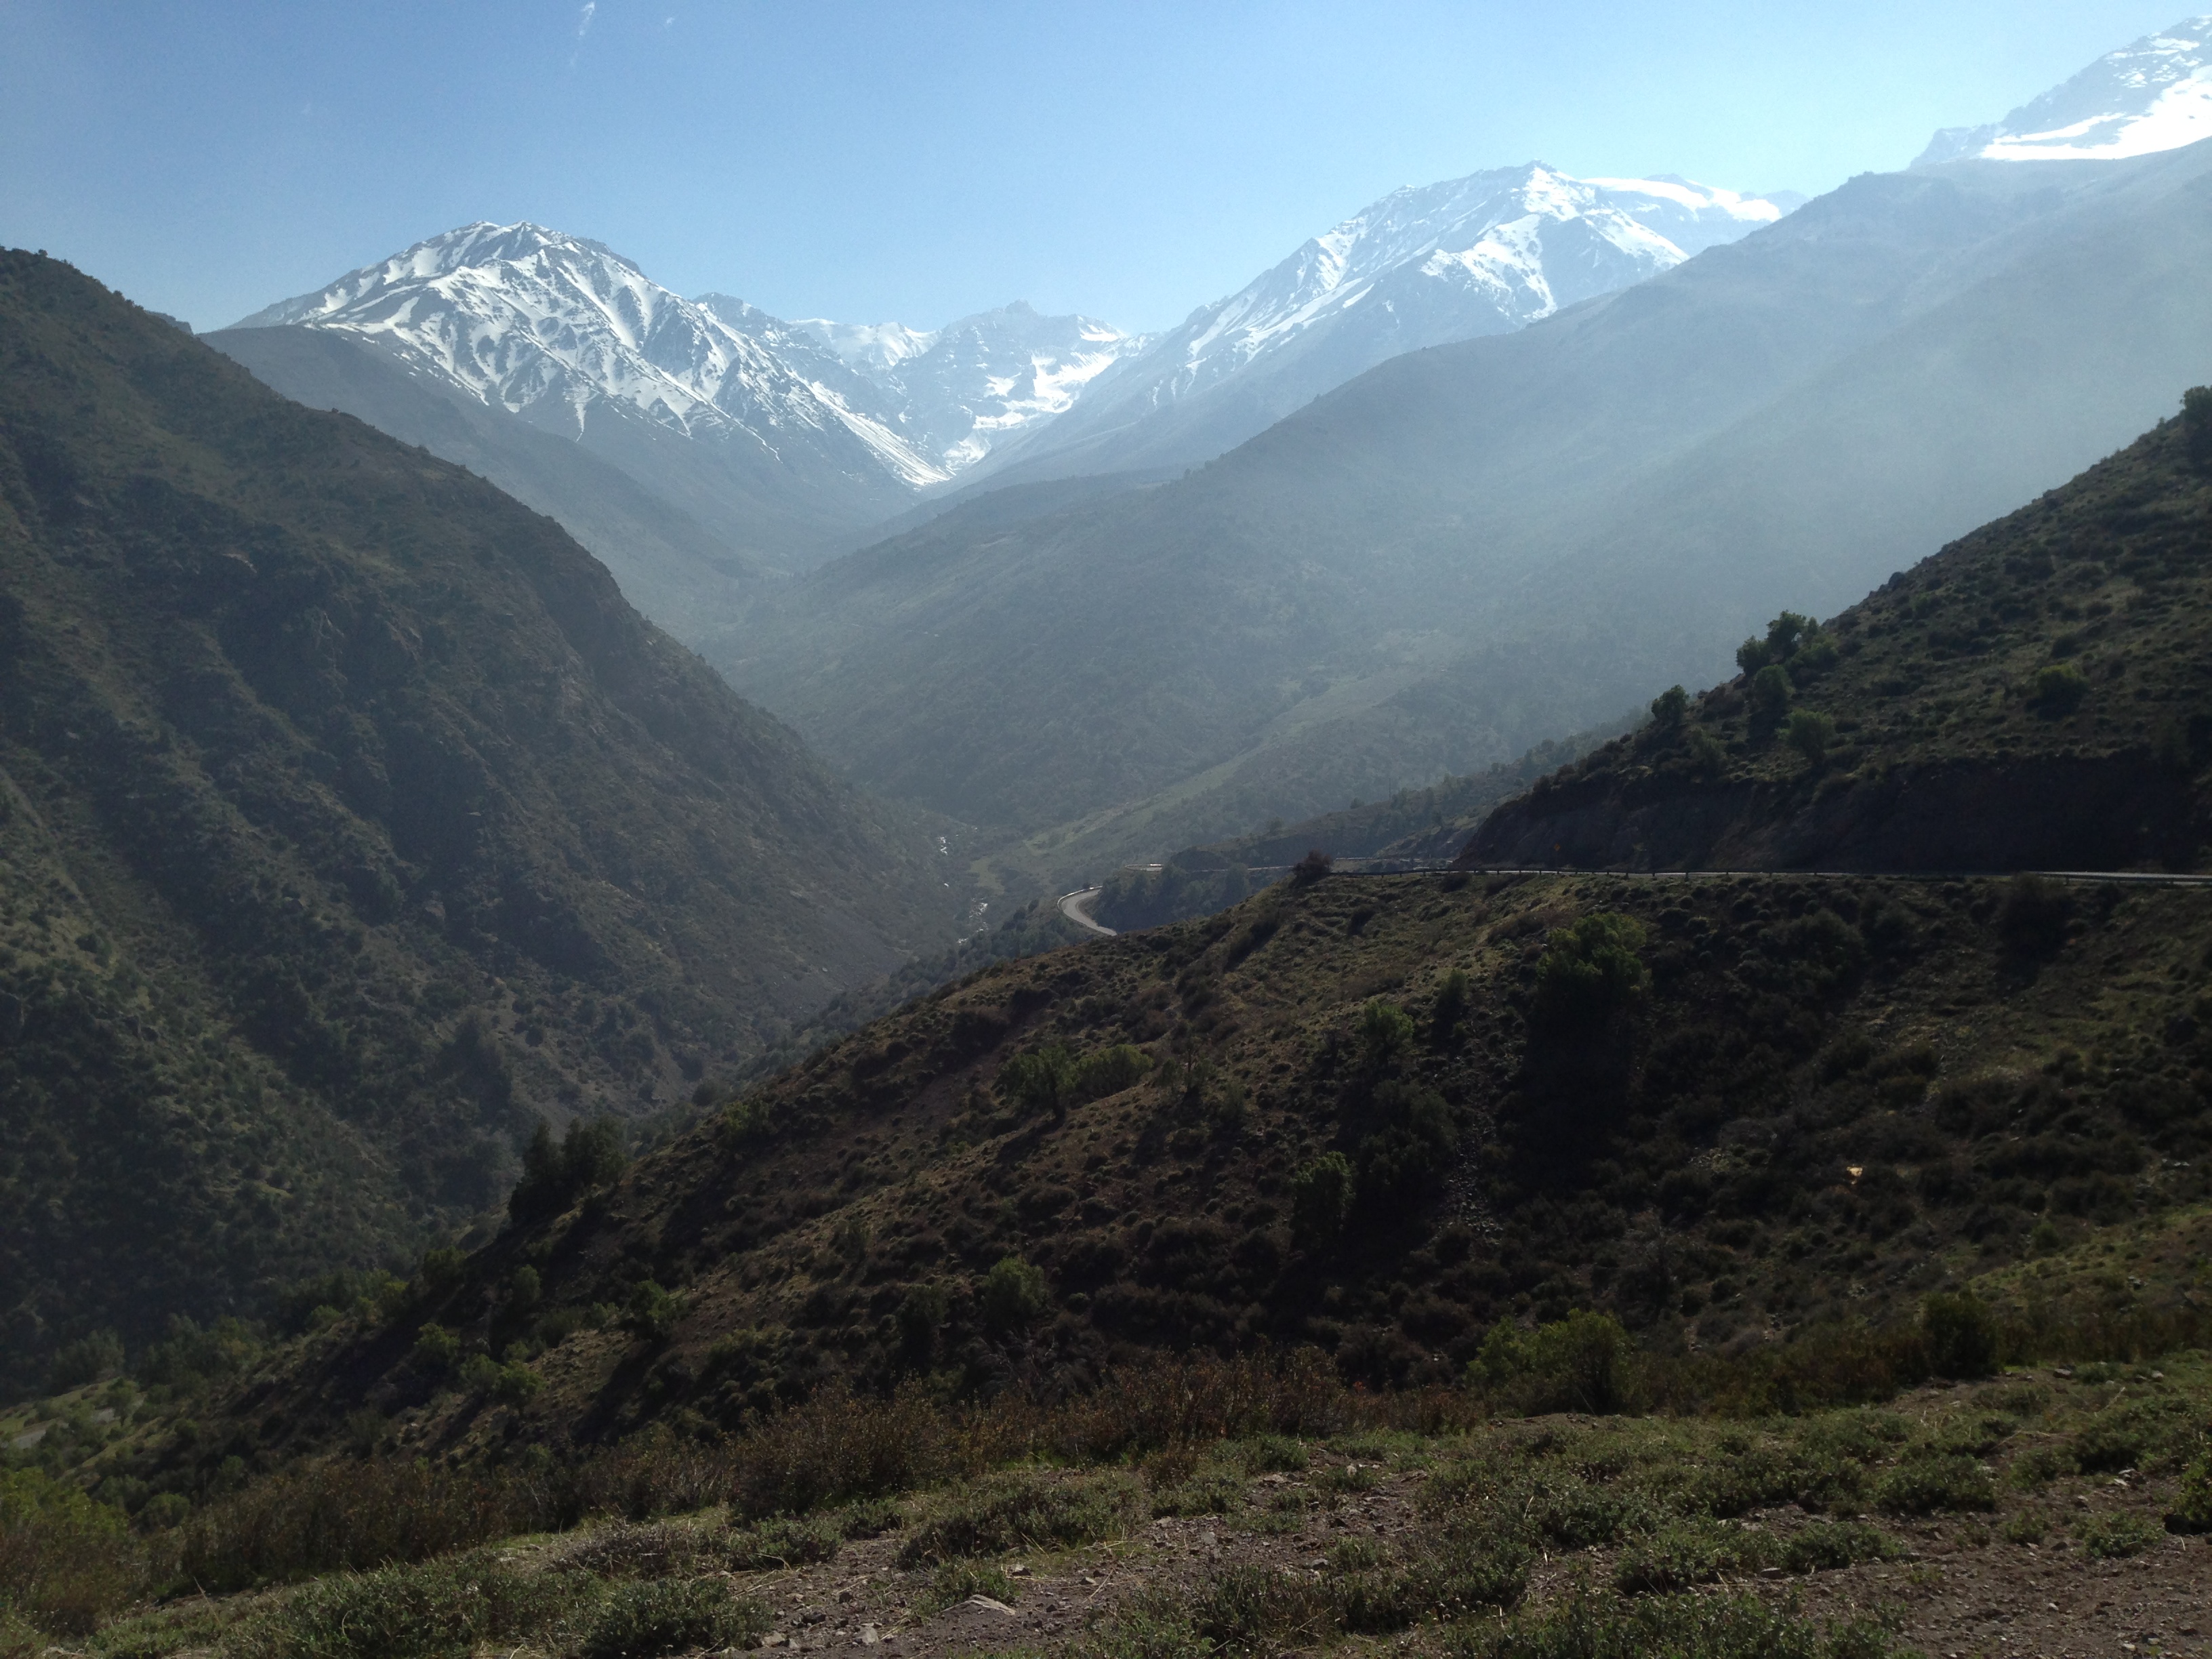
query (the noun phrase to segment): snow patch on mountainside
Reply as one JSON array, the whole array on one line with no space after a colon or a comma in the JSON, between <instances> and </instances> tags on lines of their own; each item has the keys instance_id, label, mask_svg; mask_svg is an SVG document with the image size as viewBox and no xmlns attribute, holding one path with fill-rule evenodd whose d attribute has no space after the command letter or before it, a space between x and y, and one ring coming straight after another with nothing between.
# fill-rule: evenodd
<instances>
[{"instance_id":1,"label":"snow patch on mountainside","mask_svg":"<svg viewBox=\"0 0 2212 1659\"><path fill-rule=\"evenodd\" d=\"M1148 343L1095 319L1078 315L1043 317L1025 303L1017 302L924 332L896 323L858 325L812 318L797 323L853 371L869 379L897 416L898 428L952 473L973 466L1001 442L1067 411L1097 376Z\"/></svg>"},{"instance_id":2,"label":"snow patch on mountainside","mask_svg":"<svg viewBox=\"0 0 2212 1659\"><path fill-rule=\"evenodd\" d=\"M2118 160L2167 150L2212 137L2212 14L2185 20L2161 33L2145 37L2100 59L2071 79L2013 112L1996 125L1940 131L1915 163L1917 167L1967 158L1994 160Z\"/></svg>"},{"instance_id":3,"label":"snow patch on mountainside","mask_svg":"<svg viewBox=\"0 0 2212 1659\"><path fill-rule=\"evenodd\" d=\"M792 438L829 447L846 465L881 469L910 489L944 481L949 473L885 421L784 362L768 328L748 332L653 283L635 264L599 243L529 224L477 223L428 240L391 258L348 274L316 293L272 305L238 326L296 325L350 332L373 339L416 370L537 422L580 434L604 399L686 437L759 446L774 454Z\"/></svg>"}]
</instances>

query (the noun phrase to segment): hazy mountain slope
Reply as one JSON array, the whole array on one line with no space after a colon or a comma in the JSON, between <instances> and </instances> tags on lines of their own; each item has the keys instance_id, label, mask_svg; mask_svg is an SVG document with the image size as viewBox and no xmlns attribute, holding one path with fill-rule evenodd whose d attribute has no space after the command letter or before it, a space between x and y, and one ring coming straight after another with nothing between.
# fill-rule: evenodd
<instances>
[{"instance_id":1,"label":"hazy mountain slope","mask_svg":"<svg viewBox=\"0 0 2212 1659\"><path fill-rule=\"evenodd\" d=\"M881 421L783 362L770 343L660 287L604 245L527 224L478 224L453 230L244 319L239 327L296 325L347 332L388 352L414 373L581 444L738 550L777 564L801 559L826 536L898 512L916 488L947 476Z\"/></svg>"},{"instance_id":2,"label":"hazy mountain slope","mask_svg":"<svg viewBox=\"0 0 2212 1659\"><path fill-rule=\"evenodd\" d=\"M1462 862L1711 867L2203 869L2212 852L2212 392L2197 391L2187 420L2172 422L2069 483L1899 575L1829 625L1834 650L1801 652L1785 665L1792 718L1823 717L1833 726L1828 753L1791 747L1773 702L1763 719L1747 674L1705 694L1680 724L1656 724L1595 752L1492 815L1468 844Z\"/></svg>"},{"instance_id":3,"label":"hazy mountain slope","mask_svg":"<svg viewBox=\"0 0 2212 1659\"><path fill-rule=\"evenodd\" d=\"M995 467L1015 478L1187 465L1221 453L1374 364L1410 350L1512 330L1583 300L1633 283L1780 217L1799 198L1768 201L1670 179L1581 180L1535 163L1395 192L1308 243L1237 294L1201 308L1147 349L1100 375L1073 413L1001 450Z\"/></svg>"},{"instance_id":4,"label":"hazy mountain slope","mask_svg":"<svg viewBox=\"0 0 2212 1659\"><path fill-rule=\"evenodd\" d=\"M532 425L458 390L410 372L403 364L360 337L334 331L289 325L220 331L200 337L243 365L267 386L310 409L337 409L480 475L526 505L554 519L606 565L630 602L690 644L735 618L746 579L759 576L759 566L618 469L576 442Z\"/></svg>"},{"instance_id":5,"label":"hazy mountain slope","mask_svg":"<svg viewBox=\"0 0 2212 1659\"><path fill-rule=\"evenodd\" d=\"M2152 422L2212 360L2212 321L2191 272L2212 249L2211 154L2191 150L2097 167L1978 163L1859 179L1752 237L1516 333L1406 356L1379 367L1186 479L965 538L948 522L836 562L796 588L747 640L714 651L740 687L788 716L860 779L971 820L1036 831L1134 806L1291 738L1320 753L1364 720L1374 740L1342 744L1343 761L1300 769L1299 800L1237 797L1241 818L1179 822L1153 852L1492 762L1641 702L1652 683L1710 681L1742 634L1785 606L1831 608L1972 523L2063 478ZM1392 702L1451 711L1469 746L1437 753L1437 719L1390 719ZM2122 255L2099 279L2115 303L2084 306L2081 286L2105 253Z\"/></svg>"},{"instance_id":6,"label":"hazy mountain slope","mask_svg":"<svg viewBox=\"0 0 2212 1659\"><path fill-rule=\"evenodd\" d=\"M1989 126L1941 130L1915 165L1924 166L1970 157L2002 161L2119 159L2175 148L2212 137L2212 14L2184 20L2161 33L2147 36L2101 58L2075 76Z\"/></svg>"},{"instance_id":7,"label":"hazy mountain slope","mask_svg":"<svg viewBox=\"0 0 2212 1659\"><path fill-rule=\"evenodd\" d=\"M340 416L307 411L276 396L227 359L52 260L0 254L0 834L8 851L0 991L7 1228L0 1239L0 1310L9 1377L34 1371L54 1339L111 1325L143 1341L173 1312L199 1317L252 1307L275 1279L382 1252L492 1202L538 1114L648 1110L756 1053L792 1019L949 933L951 905L922 836L831 780L787 729L755 710L623 603L605 570L554 526L471 476Z\"/></svg>"}]
</instances>

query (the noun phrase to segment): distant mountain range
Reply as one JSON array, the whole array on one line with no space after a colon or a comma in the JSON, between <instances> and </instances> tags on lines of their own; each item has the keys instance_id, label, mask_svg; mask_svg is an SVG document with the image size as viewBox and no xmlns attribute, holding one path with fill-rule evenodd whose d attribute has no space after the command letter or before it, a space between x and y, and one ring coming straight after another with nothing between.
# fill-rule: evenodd
<instances>
[{"instance_id":1,"label":"distant mountain range","mask_svg":"<svg viewBox=\"0 0 2212 1659\"><path fill-rule=\"evenodd\" d=\"M1210 459L1378 362L1412 349L1509 331L1583 301L1633 284L1778 220L1804 199L1790 191L1758 198L1675 178L1577 179L1534 162L1390 194L1302 246L1236 294L1198 309L1179 327L1100 378L1073 412L1001 450L995 466L1009 477L1178 466Z\"/></svg>"},{"instance_id":2,"label":"distant mountain range","mask_svg":"<svg viewBox=\"0 0 2212 1659\"><path fill-rule=\"evenodd\" d=\"M1923 167L1968 157L1991 160L2114 160L2160 152L2212 137L2212 14L2188 19L2104 57L2071 79L2021 106L1996 124L1939 131L1915 165Z\"/></svg>"},{"instance_id":3,"label":"distant mountain range","mask_svg":"<svg viewBox=\"0 0 2212 1659\"><path fill-rule=\"evenodd\" d=\"M349 411L484 473L561 520L611 565L649 612L690 639L743 614L749 578L815 563L952 484L988 477L1014 459L1043 477L1134 465L1175 467L1224 448L1299 403L1401 349L1514 328L1563 304L1626 284L1780 216L1796 198L1750 198L1674 179L1580 181L1532 166L1392 194L1163 338L1129 335L1086 316L1046 317L1018 301L927 332L899 325L783 320L727 294L679 297L604 245L531 224L464 226L253 314L213 340L287 395ZM653 506L608 504L609 489L562 479L525 428L561 438L626 476ZM1038 441L1095 401L1114 411L1054 446ZM340 337L371 356L284 343L284 331ZM1173 434L1114 438L1149 410L1164 416ZM379 365L394 364L444 408L404 391Z\"/></svg>"}]
</instances>

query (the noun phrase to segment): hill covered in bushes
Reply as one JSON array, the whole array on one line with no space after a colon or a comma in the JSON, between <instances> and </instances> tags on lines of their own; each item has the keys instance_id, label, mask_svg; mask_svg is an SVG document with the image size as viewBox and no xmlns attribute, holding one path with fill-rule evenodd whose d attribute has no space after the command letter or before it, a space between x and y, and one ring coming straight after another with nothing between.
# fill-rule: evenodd
<instances>
[{"instance_id":1,"label":"hill covered in bushes","mask_svg":"<svg viewBox=\"0 0 2212 1659\"><path fill-rule=\"evenodd\" d=\"M2183 413L2057 490L1949 545L1824 625L1787 613L1741 650L1739 678L1698 696L1655 702L1651 720L1497 809L1468 844L1463 862L1625 868L1739 867L1960 870L2203 868L2212 832L2212 388L2191 392Z\"/></svg>"},{"instance_id":2,"label":"hill covered in bushes","mask_svg":"<svg viewBox=\"0 0 2212 1659\"><path fill-rule=\"evenodd\" d=\"M53 259L0 254L0 1389L37 1381L59 1344L118 1332L133 1351L161 1336L170 1318L265 1313L278 1286L338 1267L410 1260L422 1242L497 1203L538 1119L661 1110L755 1056L835 994L949 940L953 908L918 824L885 815L829 776L787 729L751 708L624 604L606 571L557 528L471 475L349 419L286 403L218 354Z\"/></svg>"}]
</instances>

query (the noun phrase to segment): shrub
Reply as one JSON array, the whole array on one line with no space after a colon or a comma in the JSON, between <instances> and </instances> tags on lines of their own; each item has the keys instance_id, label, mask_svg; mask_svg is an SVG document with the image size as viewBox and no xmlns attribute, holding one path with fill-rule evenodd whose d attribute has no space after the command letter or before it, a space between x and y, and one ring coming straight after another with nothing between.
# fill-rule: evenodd
<instances>
[{"instance_id":1,"label":"shrub","mask_svg":"<svg viewBox=\"0 0 2212 1659\"><path fill-rule=\"evenodd\" d=\"M932 1561L1003 1553L1018 1548L1069 1548L1121 1535L1136 1525L1148 1512L1140 1486L1131 1476L1118 1473L1066 1478L1035 1473L1013 1471L947 1495L933 1512L914 1527L900 1549L900 1565L911 1567Z\"/></svg>"},{"instance_id":2,"label":"shrub","mask_svg":"<svg viewBox=\"0 0 2212 1659\"><path fill-rule=\"evenodd\" d=\"M1319 849L1311 849L1292 866L1291 879L1296 886L1311 885L1327 877L1332 872L1334 860L1331 855Z\"/></svg>"},{"instance_id":3,"label":"shrub","mask_svg":"<svg viewBox=\"0 0 2212 1659\"><path fill-rule=\"evenodd\" d=\"M1636 1595L1674 1592L1768 1564L1770 1541L1764 1534L1750 1532L1736 1522L1692 1518L1674 1522L1624 1549L1615 1565L1613 1583L1622 1594Z\"/></svg>"},{"instance_id":4,"label":"shrub","mask_svg":"<svg viewBox=\"0 0 2212 1659\"><path fill-rule=\"evenodd\" d=\"M2075 1528L2085 1554L2094 1559L2120 1559L2141 1553L2161 1538L2160 1528L2148 1518L2130 1511L2116 1511L2085 1517Z\"/></svg>"},{"instance_id":5,"label":"shrub","mask_svg":"<svg viewBox=\"0 0 2212 1659\"><path fill-rule=\"evenodd\" d=\"M1011 1332L1033 1325L1048 1310L1051 1301L1043 1272L1018 1256L1010 1255L1001 1258L985 1278L981 1300L984 1320L994 1331Z\"/></svg>"},{"instance_id":6,"label":"shrub","mask_svg":"<svg viewBox=\"0 0 2212 1659\"><path fill-rule=\"evenodd\" d=\"M2026 691L2027 704L2038 715L2048 720L2057 720L2075 712L2086 699L2090 687L2087 676L2071 662L2045 665L2035 673Z\"/></svg>"},{"instance_id":7,"label":"shrub","mask_svg":"<svg viewBox=\"0 0 2212 1659\"><path fill-rule=\"evenodd\" d=\"M2199 465L2212 465L2212 387L2200 386L2188 389L2183 395L2182 418L2185 453Z\"/></svg>"},{"instance_id":8,"label":"shrub","mask_svg":"<svg viewBox=\"0 0 2212 1659\"><path fill-rule=\"evenodd\" d=\"M332 1575L302 1587L271 1609L245 1622L224 1644L227 1659L460 1659L481 1641L536 1637L558 1623L574 1606L580 1587L549 1577L526 1578L489 1562L466 1558L363 1573Z\"/></svg>"},{"instance_id":9,"label":"shrub","mask_svg":"<svg viewBox=\"0 0 2212 1659\"><path fill-rule=\"evenodd\" d=\"M666 1340L682 1318L686 1304L684 1297L649 1279L639 1282L632 1290L626 1306L624 1322L628 1328L642 1340L656 1343Z\"/></svg>"},{"instance_id":10,"label":"shrub","mask_svg":"<svg viewBox=\"0 0 2212 1659\"><path fill-rule=\"evenodd\" d=\"M1151 1068L1151 1059L1140 1049L1130 1044L1117 1044L1085 1057L1078 1066L1074 1081L1074 1094L1079 1100L1094 1100L1117 1093L1139 1082Z\"/></svg>"},{"instance_id":11,"label":"shrub","mask_svg":"<svg viewBox=\"0 0 2212 1659\"><path fill-rule=\"evenodd\" d=\"M1439 983L1431 1017L1431 1041L1440 1043L1449 1042L1472 1002L1472 981L1463 969L1454 968L1446 973Z\"/></svg>"},{"instance_id":12,"label":"shrub","mask_svg":"<svg viewBox=\"0 0 2212 1659\"><path fill-rule=\"evenodd\" d=\"M49 1393L58 1394L120 1372L124 1365L124 1351L121 1340L112 1331L105 1331L61 1346L53 1354L46 1383Z\"/></svg>"},{"instance_id":13,"label":"shrub","mask_svg":"<svg viewBox=\"0 0 2212 1659\"><path fill-rule=\"evenodd\" d=\"M1367 1003L1363 1009L1358 1024L1358 1038L1363 1066L1371 1073L1381 1073L1400 1056L1411 1043L1414 1032L1413 1022L1401 1006L1377 998Z\"/></svg>"},{"instance_id":14,"label":"shrub","mask_svg":"<svg viewBox=\"0 0 2212 1659\"><path fill-rule=\"evenodd\" d=\"M2063 885L2042 877L2023 873L2008 882L1998 919L1999 932L2009 949L2026 955L2042 955L2056 950L2063 944L2067 925L2073 915L2073 902Z\"/></svg>"},{"instance_id":15,"label":"shrub","mask_svg":"<svg viewBox=\"0 0 2212 1659\"><path fill-rule=\"evenodd\" d=\"M1990 1510L1996 1507L1996 1492L1988 1473L1972 1458L1962 1454L1920 1453L1908 1455L1878 1480L1875 1495L1876 1506L1886 1513L1903 1516L1923 1515L1939 1511Z\"/></svg>"},{"instance_id":16,"label":"shrub","mask_svg":"<svg viewBox=\"0 0 2212 1659\"><path fill-rule=\"evenodd\" d=\"M1654 726L1662 732L1672 732L1679 728L1686 718L1689 703L1688 695L1683 686L1677 684L1669 688L1650 703L1650 712Z\"/></svg>"},{"instance_id":17,"label":"shrub","mask_svg":"<svg viewBox=\"0 0 2212 1659\"><path fill-rule=\"evenodd\" d=\"M1780 724L1790 708L1792 695L1792 683L1787 671L1776 663L1760 668L1752 678L1748 690L1749 724L1753 732L1762 735L1771 733Z\"/></svg>"},{"instance_id":18,"label":"shrub","mask_svg":"<svg viewBox=\"0 0 2212 1659\"><path fill-rule=\"evenodd\" d=\"M520 1222L562 1212L586 1194L617 1180L628 1164L620 1125L611 1117L571 1122L557 1146L549 1127L541 1120L524 1155L522 1176L508 1199L508 1214Z\"/></svg>"},{"instance_id":19,"label":"shrub","mask_svg":"<svg viewBox=\"0 0 2212 1659\"><path fill-rule=\"evenodd\" d=\"M1801 1573L1841 1569L1862 1561L1893 1559L1901 1552L1896 1540L1871 1525L1857 1521L1814 1522L1784 1540L1778 1562L1788 1571Z\"/></svg>"},{"instance_id":20,"label":"shrub","mask_svg":"<svg viewBox=\"0 0 2212 1659\"><path fill-rule=\"evenodd\" d=\"M433 1376L442 1376L453 1370L459 1362L462 1344L456 1332L436 1322L427 1322L418 1329L411 1356L417 1367Z\"/></svg>"},{"instance_id":21,"label":"shrub","mask_svg":"<svg viewBox=\"0 0 2212 1659\"><path fill-rule=\"evenodd\" d=\"M559 1571L592 1574L607 1578L659 1578L690 1570L708 1547L699 1528L685 1525L664 1522L642 1525L614 1524L571 1542L554 1557L551 1565Z\"/></svg>"},{"instance_id":22,"label":"shrub","mask_svg":"<svg viewBox=\"0 0 2212 1659\"><path fill-rule=\"evenodd\" d=\"M1018 1583L1000 1567L965 1559L945 1561L935 1569L930 1585L915 1612L925 1618L980 1595L1003 1604L1012 1604L1018 1595Z\"/></svg>"},{"instance_id":23,"label":"shrub","mask_svg":"<svg viewBox=\"0 0 2212 1659\"><path fill-rule=\"evenodd\" d=\"M618 1587L606 1599L593 1619L580 1650L583 1659L659 1659L659 1656L692 1650L753 1645L774 1622L760 1604L736 1600L722 1580L708 1578L681 1582L668 1581L630 1583Z\"/></svg>"},{"instance_id":24,"label":"shrub","mask_svg":"<svg viewBox=\"0 0 2212 1659\"><path fill-rule=\"evenodd\" d=\"M1537 968L1534 1012L1538 1024L1562 1030L1587 1029L1641 1001L1649 986L1649 973L1639 954L1647 936L1642 922L1620 913L1596 912L1552 933Z\"/></svg>"},{"instance_id":25,"label":"shrub","mask_svg":"<svg viewBox=\"0 0 2212 1659\"><path fill-rule=\"evenodd\" d=\"M2185 1467L2174 1506L2165 1518L2168 1530L2185 1534L2212 1533L2212 1443L2209 1443Z\"/></svg>"},{"instance_id":26,"label":"shrub","mask_svg":"<svg viewBox=\"0 0 2212 1659\"><path fill-rule=\"evenodd\" d=\"M1490 1331L1471 1369L1486 1392L1529 1414L1563 1410L1606 1413L1625 1410L1637 1390L1637 1355L1628 1333L1614 1316L1579 1310L1563 1320L1524 1331L1509 1319L1501 1319Z\"/></svg>"},{"instance_id":27,"label":"shrub","mask_svg":"<svg viewBox=\"0 0 2212 1659\"><path fill-rule=\"evenodd\" d=\"M1057 1043L1012 1056L1001 1066L996 1085L1001 1095L1029 1114L1048 1112L1057 1117L1071 1103L1078 1073L1078 1060L1067 1045Z\"/></svg>"},{"instance_id":28,"label":"shrub","mask_svg":"<svg viewBox=\"0 0 2212 1659\"><path fill-rule=\"evenodd\" d=\"M1294 1232L1302 1243L1310 1245L1326 1244L1337 1237L1351 1212L1356 1194L1354 1170L1342 1152L1330 1152L1307 1162L1292 1175L1291 1190Z\"/></svg>"},{"instance_id":29,"label":"shrub","mask_svg":"<svg viewBox=\"0 0 2212 1659\"><path fill-rule=\"evenodd\" d=\"M1980 1378L1994 1374L1998 1353L1998 1329L1994 1312L1970 1292L1954 1294L1933 1294L1923 1299L1919 1314L1920 1329L1927 1344L1929 1362L1936 1376L1956 1379Z\"/></svg>"},{"instance_id":30,"label":"shrub","mask_svg":"<svg viewBox=\"0 0 2212 1659\"><path fill-rule=\"evenodd\" d=\"M1771 1606L1750 1595L1729 1596L1668 1595L1623 1603L1580 1591L1541 1609L1462 1632L1446 1649L1456 1659L1646 1659L1656 1654L1672 1659L1884 1659L1897 1650L1891 1638L1870 1621L1821 1624L1790 1607Z\"/></svg>"},{"instance_id":31,"label":"shrub","mask_svg":"<svg viewBox=\"0 0 2212 1659\"><path fill-rule=\"evenodd\" d=\"M0 1607L9 1607L45 1628L67 1634L84 1634L136 1595L143 1574L143 1560L121 1513L32 1468L0 1472Z\"/></svg>"},{"instance_id":32,"label":"shrub","mask_svg":"<svg viewBox=\"0 0 2212 1659\"><path fill-rule=\"evenodd\" d=\"M1825 766L1836 737L1835 721L1827 715L1810 710L1800 708L1790 711L1783 739L1804 759L1809 768L1817 770Z\"/></svg>"},{"instance_id":33,"label":"shrub","mask_svg":"<svg viewBox=\"0 0 2212 1659\"><path fill-rule=\"evenodd\" d=\"M727 1566L734 1571L750 1571L815 1564L832 1560L840 1553L844 1531L835 1517L818 1516L805 1518L773 1517L750 1528L732 1529L722 1549Z\"/></svg>"}]
</instances>

